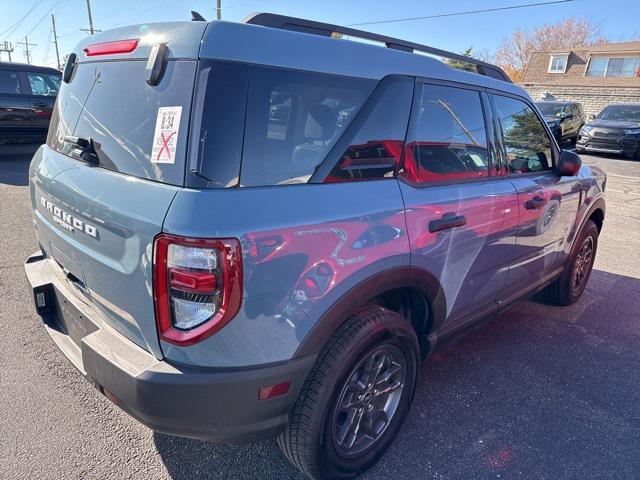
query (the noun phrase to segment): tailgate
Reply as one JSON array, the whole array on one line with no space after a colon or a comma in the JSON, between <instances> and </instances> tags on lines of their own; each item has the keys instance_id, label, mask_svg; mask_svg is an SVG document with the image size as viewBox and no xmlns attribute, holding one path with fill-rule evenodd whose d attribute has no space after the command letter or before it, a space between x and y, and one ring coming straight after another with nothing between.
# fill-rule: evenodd
<instances>
[{"instance_id":1,"label":"tailgate","mask_svg":"<svg viewBox=\"0 0 640 480\"><path fill-rule=\"evenodd\" d=\"M77 61L68 82L62 83L53 114L46 145L36 153L30 168L30 193L39 242L49 261L54 262L78 288L73 289L80 299L91 307L104 321L135 343L161 357L156 327L152 287L153 239L161 231L165 215L176 193L184 184L188 130L199 43L205 26L194 22L130 27L92 36L76 48ZM94 44L111 45L125 39L134 39L138 44L133 52L92 56L83 54L83 48ZM148 82L146 72L148 58L154 45L164 43L168 48L159 82Z\"/></svg>"},{"instance_id":2,"label":"tailgate","mask_svg":"<svg viewBox=\"0 0 640 480\"><path fill-rule=\"evenodd\" d=\"M152 290L152 253L153 239L161 230L164 217L176 192L176 187L146 180L137 179L84 164L53 151L46 146L42 146L33 160L30 173L31 200L39 242L43 251L65 271L78 287L76 291L106 322L135 343L161 357L156 330Z\"/></svg>"}]
</instances>

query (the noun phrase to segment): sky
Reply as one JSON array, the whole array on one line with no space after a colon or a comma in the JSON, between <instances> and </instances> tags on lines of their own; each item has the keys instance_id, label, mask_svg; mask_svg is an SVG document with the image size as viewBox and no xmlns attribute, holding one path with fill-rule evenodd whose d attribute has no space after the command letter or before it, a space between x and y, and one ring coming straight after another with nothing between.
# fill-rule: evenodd
<instances>
[{"instance_id":1,"label":"sky","mask_svg":"<svg viewBox=\"0 0 640 480\"><path fill-rule=\"evenodd\" d=\"M640 0L574 0L565 3L502 11L403 22L385 23L356 27L363 29L452 51L462 51L471 46L476 50L486 49L492 54L503 38L511 33L515 27L530 29L573 16L589 18L601 27L603 34L615 42L640 38ZM455 1L381 0L275 0L268 2L253 0L222 0L222 15L224 20L239 21L252 12L267 11L342 25L510 6L528 3L538 3L545 0L459 0ZM24 47L17 44L25 41L25 34L31 44L32 64L55 66L56 58L51 32L51 13L55 14L61 58L88 34L79 29L88 27L86 0L0 0L0 45L6 41L13 42L12 61L25 62ZM196 10L209 20L215 17L215 0L91 0L94 28L105 30L122 25L190 19L190 10ZM6 53L1 53L2 60L8 60Z\"/></svg>"}]
</instances>

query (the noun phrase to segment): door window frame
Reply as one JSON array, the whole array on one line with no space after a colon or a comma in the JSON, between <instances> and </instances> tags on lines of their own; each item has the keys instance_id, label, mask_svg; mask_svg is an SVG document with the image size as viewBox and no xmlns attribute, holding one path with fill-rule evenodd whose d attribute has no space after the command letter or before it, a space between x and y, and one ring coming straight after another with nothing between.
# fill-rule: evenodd
<instances>
[{"instance_id":1,"label":"door window frame","mask_svg":"<svg viewBox=\"0 0 640 480\"><path fill-rule=\"evenodd\" d=\"M505 178L518 178L530 176L537 176L551 173L557 175L557 168L560 151L558 144L548 125L539 114L532 101L522 96L498 90L488 89L488 94L491 110L492 122L496 130L500 145L499 146L500 167L498 168L499 175ZM518 173L510 172L508 167L506 147L504 141L504 134L495 102L495 96L501 96L517 100L526 104L534 113L543 127L550 141L552 166L549 169L537 172Z\"/></svg>"},{"instance_id":2,"label":"door window frame","mask_svg":"<svg viewBox=\"0 0 640 480\"><path fill-rule=\"evenodd\" d=\"M424 182L413 182L398 174L397 179L417 189L451 185L485 182L501 177L494 167L497 163L497 158L498 150L495 144L497 138L495 129L491 121L489 100L487 95L488 89L477 85L425 77L415 77L414 91L409 120L405 137L405 147L408 139L408 134L414 120L416 102L419 94L419 89L424 85L440 86L473 91L479 94L480 103L484 122L488 160L488 175L482 177ZM404 167L406 147L404 148L402 157L400 163L401 167Z\"/></svg>"}]
</instances>

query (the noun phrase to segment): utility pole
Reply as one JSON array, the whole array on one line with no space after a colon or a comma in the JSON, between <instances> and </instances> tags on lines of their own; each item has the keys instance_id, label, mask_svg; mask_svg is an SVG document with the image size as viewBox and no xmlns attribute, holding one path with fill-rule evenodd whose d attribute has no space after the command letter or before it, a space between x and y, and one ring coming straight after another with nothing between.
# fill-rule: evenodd
<instances>
[{"instance_id":1,"label":"utility pole","mask_svg":"<svg viewBox=\"0 0 640 480\"><path fill-rule=\"evenodd\" d=\"M216 0L217 4L216 9L216 16L217 20L220 20L222 18L221 11L222 7L221 2L223 0Z\"/></svg>"},{"instance_id":2,"label":"utility pole","mask_svg":"<svg viewBox=\"0 0 640 480\"><path fill-rule=\"evenodd\" d=\"M57 66L58 70L62 70L61 69L59 54L58 42L55 23L55 18L53 14L51 16L52 23L53 37L56 52Z\"/></svg>"},{"instance_id":3,"label":"utility pole","mask_svg":"<svg viewBox=\"0 0 640 480\"><path fill-rule=\"evenodd\" d=\"M0 44L0 53L3 52L7 52L10 63L12 61L11 54L14 50L13 46L10 42L6 41L2 44Z\"/></svg>"},{"instance_id":4,"label":"utility pole","mask_svg":"<svg viewBox=\"0 0 640 480\"><path fill-rule=\"evenodd\" d=\"M98 29L94 29L92 16L90 0L86 0L87 10L88 13L89 27L88 29L84 28L79 29L80 31L84 31L90 33L88 34L93 35L98 32L102 31Z\"/></svg>"},{"instance_id":5,"label":"utility pole","mask_svg":"<svg viewBox=\"0 0 640 480\"><path fill-rule=\"evenodd\" d=\"M28 40L27 36L25 36L25 41L23 42L17 42L18 45L22 45L24 47L24 51L27 61L28 64L32 63L31 62L30 50L29 49L30 47L34 47L38 44L33 43L29 43Z\"/></svg>"},{"instance_id":6,"label":"utility pole","mask_svg":"<svg viewBox=\"0 0 640 480\"><path fill-rule=\"evenodd\" d=\"M94 33L93 22L92 17L90 0L86 0L87 9L88 13L89 25L89 32L92 36Z\"/></svg>"}]
</instances>

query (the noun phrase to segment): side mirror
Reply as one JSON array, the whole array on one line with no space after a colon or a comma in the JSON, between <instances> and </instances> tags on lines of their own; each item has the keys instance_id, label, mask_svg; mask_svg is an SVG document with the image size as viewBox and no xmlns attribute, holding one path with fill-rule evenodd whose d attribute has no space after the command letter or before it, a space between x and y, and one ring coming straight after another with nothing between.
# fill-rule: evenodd
<instances>
[{"instance_id":1,"label":"side mirror","mask_svg":"<svg viewBox=\"0 0 640 480\"><path fill-rule=\"evenodd\" d=\"M590 114L587 116L589 120L594 120L596 119L596 115L594 114Z\"/></svg>"},{"instance_id":2,"label":"side mirror","mask_svg":"<svg viewBox=\"0 0 640 480\"><path fill-rule=\"evenodd\" d=\"M563 116L563 120L566 120L573 119L573 115L574 114L568 113Z\"/></svg>"},{"instance_id":3,"label":"side mirror","mask_svg":"<svg viewBox=\"0 0 640 480\"><path fill-rule=\"evenodd\" d=\"M562 150L557 168L558 173L562 176L577 176L582 164L580 156L576 153L572 151L566 150Z\"/></svg>"}]
</instances>

